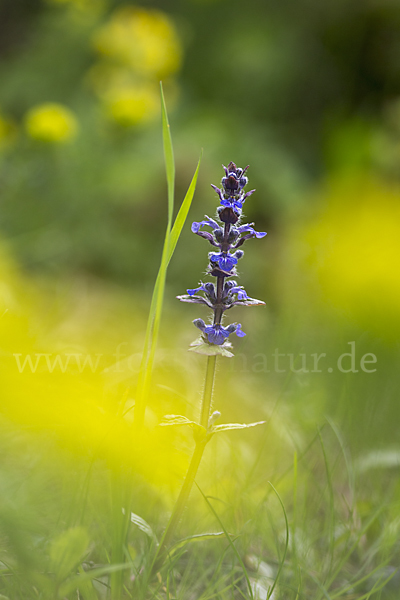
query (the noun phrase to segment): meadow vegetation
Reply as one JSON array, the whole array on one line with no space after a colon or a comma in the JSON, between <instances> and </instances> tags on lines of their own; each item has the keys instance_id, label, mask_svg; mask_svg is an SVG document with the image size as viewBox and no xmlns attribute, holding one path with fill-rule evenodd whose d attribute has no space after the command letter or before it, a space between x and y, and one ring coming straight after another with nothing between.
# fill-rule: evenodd
<instances>
[{"instance_id":1,"label":"meadow vegetation","mask_svg":"<svg viewBox=\"0 0 400 600\"><path fill-rule=\"evenodd\" d=\"M139 5L108 0L50 0L4 4L0 53L0 346L1 350L0 473L0 600L252 599L257 600L398 600L400 587L399 374L400 292L398 270L400 251L399 198L400 79L396 59L400 11L394 3L298 3L298 8L268 1L262 9L252 0L246 12L235 2L149 2ZM269 236L248 243L239 265L240 284L267 305L232 309L232 320L241 322L247 337L234 338L234 357L217 356L212 410L222 413L214 425L261 422L256 428L216 433L207 443L189 496L164 549L164 535L196 447L207 357L187 351L196 335L192 319L207 318L205 309L176 301L205 277L205 242L192 234L190 224L215 214L215 193L209 186L218 183L229 160L250 168L247 174L257 192L245 204L246 220ZM160 102L159 80L163 83L174 145L173 155L166 113ZM190 424L165 427L166 415L184 415ZM240 37L232 35L240 18Z\"/></svg>"}]
</instances>

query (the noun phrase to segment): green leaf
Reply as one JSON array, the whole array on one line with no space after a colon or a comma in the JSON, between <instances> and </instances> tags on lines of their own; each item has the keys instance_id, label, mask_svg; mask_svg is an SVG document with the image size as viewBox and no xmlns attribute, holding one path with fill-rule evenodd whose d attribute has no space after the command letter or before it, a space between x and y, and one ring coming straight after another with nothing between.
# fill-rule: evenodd
<instances>
[{"instance_id":1,"label":"green leaf","mask_svg":"<svg viewBox=\"0 0 400 600\"><path fill-rule=\"evenodd\" d=\"M168 219L161 262L157 276L152 296L146 331L144 348L139 373L134 416L136 427L140 429L143 423L148 394L149 391L161 317L167 269L181 232L191 204L196 186L200 163L199 161L194 175L172 228L172 221L174 201L174 189L175 171L173 149L169 122L163 92L161 84L162 125L163 129L163 142L168 190Z\"/></svg>"},{"instance_id":2,"label":"green leaf","mask_svg":"<svg viewBox=\"0 0 400 600\"><path fill-rule=\"evenodd\" d=\"M82 580L81 579L79 588L83 595L84 599L85 600L98 600L98 596L91 580ZM85 574L85 572L80 566L79 571L79 572L81 576Z\"/></svg>"},{"instance_id":3,"label":"green leaf","mask_svg":"<svg viewBox=\"0 0 400 600\"><path fill-rule=\"evenodd\" d=\"M237 423L223 424L213 427L213 433L215 432L216 433L231 430L235 430L248 428L253 427L264 424L267 422L265 421L258 421L260 422L255 422L248 424L241 424Z\"/></svg>"},{"instance_id":4,"label":"green leaf","mask_svg":"<svg viewBox=\"0 0 400 600\"><path fill-rule=\"evenodd\" d=\"M196 170L175 220L171 233L169 246L168 263L171 259L185 222L191 205L195 190L202 156L202 153L201 153Z\"/></svg>"},{"instance_id":5,"label":"green leaf","mask_svg":"<svg viewBox=\"0 0 400 600\"><path fill-rule=\"evenodd\" d=\"M205 437L206 433L206 429L201 425L194 421L189 420L185 416L177 415L164 415L164 421L160 423L160 426L175 426L188 425L193 428L196 433L199 434L201 438Z\"/></svg>"},{"instance_id":6,"label":"green leaf","mask_svg":"<svg viewBox=\"0 0 400 600\"><path fill-rule=\"evenodd\" d=\"M164 417L165 421L161 422L159 426L180 425L197 425L197 423L188 419L187 417L180 415L165 415Z\"/></svg>"},{"instance_id":7,"label":"green leaf","mask_svg":"<svg viewBox=\"0 0 400 600\"><path fill-rule=\"evenodd\" d=\"M130 519L133 524L134 524L143 532L149 537L152 538L157 544L157 539L152 529L148 523L138 515L132 512L130 514Z\"/></svg>"},{"instance_id":8,"label":"green leaf","mask_svg":"<svg viewBox=\"0 0 400 600\"><path fill-rule=\"evenodd\" d=\"M168 222L171 224L172 220L174 201L175 168L173 149L170 128L163 91L162 82L160 82L161 105L162 113L163 144L166 170L168 194Z\"/></svg>"},{"instance_id":9,"label":"green leaf","mask_svg":"<svg viewBox=\"0 0 400 600\"><path fill-rule=\"evenodd\" d=\"M225 534L222 530L222 532L212 533L208 533L198 534L184 538L176 543L172 547L169 551L170 556L171 555L178 550L183 547L188 543L193 542L200 542L210 540L218 539L222 537L225 538ZM234 537L233 534L228 534L232 537Z\"/></svg>"},{"instance_id":10,"label":"green leaf","mask_svg":"<svg viewBox=\"0 0 400 600\"><path fill-rule=\"evenodd\" d=\"M51 566L51 570L55 573L57 582L62 582L81 561L87 550L89 543L89 537L85 529L81 527L74 527L63 532L52 542L50 550Z\"/></svg>"},{"instance_id":11,"label":"green leaf","mask_svg":"<svg viewBox=\"0 0 400 600\"><path fill-rule=\"evenodd\" d=\"M111 573L131 568L131 565L127 563L117 564L92 569L74 577L65 582L60 588L58 595L60 599L77 589L81 589L87 582Z\"/></svg>"}]
</instances>

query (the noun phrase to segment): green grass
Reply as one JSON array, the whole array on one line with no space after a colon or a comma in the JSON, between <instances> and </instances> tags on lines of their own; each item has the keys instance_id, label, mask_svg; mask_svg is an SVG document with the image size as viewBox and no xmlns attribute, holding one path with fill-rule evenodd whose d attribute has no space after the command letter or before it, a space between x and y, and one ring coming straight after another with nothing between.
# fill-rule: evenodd
<instances>
[{"instance_id":1,"label":"green grass","mask_svg":"<svg viewBox=\"0 0 400 600\"><path fill-rule=\"evenodd\" d=\"M118 592L123 599L178 598L221 599L251 597L249 589L272 593L271 597L292 600L303 598L396 600L399 580L396 575L397 537L393 528L398 527L398 492L383 470L358 485L353 510L346 515L343 499L347 483L341 449L334 445L334 437L324 440L325 453L332 465L333 515L329 499L329 487L321 444L315 443L297 462L297 502L293 503L293 470L275 473L277 497L268 484L263 468L258 471L248 489L241 489L243 462L235 463L235 441L228 443L229 452L213 475L206 469L200 473L199 484L202 490L217 490L222 473L230 465L230 474L219 496L193 490L191 503L181 523L179 538L188 538L177 544L157 579L144 581L144 568L150 564L155 551L154 536L160 538L165 522L161 490L145 484L134 474L121 472L119 480L100 460L93 466L90 486L85 488L85 498L81 494L89 461L60 450L51 438L23 432L2 422L2 469L0 593L11 600L42 598L86 598L90 599L117 598ZM144 516L149 529L138 519L130 523L125 539L120 539L121 563L109 564L119 530L117 511L127 501ZM78 501L88 507L79 526L66 519L70 509ZM288 455L284 445L275 448L284 463ZM224 534L200 537L199 530ZM118 488L121 495L129 489L129 498L115 497ZM385 486L386 496L382 502L380 486ZM121 575L119 588L114 577L117 573ZM268 465L267 451L262 460ZM297 523L294 531L294 510ZM330 532L334 527L333 543Z\"/></svg>"},{"instance_id":2,"label":"green grass","mask_svg":"<svg viewBox=\"0 0 400 600\"><path fill-rule=\"evenodd\" d=\"M11 423L4 418L0 423L0 600L193 600L228 600L244 598L255 600L399 600L399 487L385 463L362 471L349 452L352 440L346 439L333 418L310 427L298 421L298 406L291 406L280 394L268 396L251 373L242 394L243 373L231 371L227 378L221 366L216 395L227 411L251 413L255 406L261 407L269 424L247 432L234 431L214 436L207 448L187 507L166 558L155 577L151 577L151 567L179 487L146 472L147 454L152 450L145 437L173 446L179 455L189 456L194 446L190 431L164 434L165 429L143 424L147 404L151 410L162 403L159 382L163 366L158 365L157 377L153 377L167 270L190 208L199 171L199 164L173 224L174 162L168 117L162 96L163 136L168 189L167 225L161 261L151 301L136 399L135 420L130 429L131 447L127 446L144 465L138 465L127 456L110 458L89 443L72 449L64 447L56 429L47 431ZM171 393L177 396L182 370L189 370L189 378L196 382L196 373L190 358L184 359L174 339L169 347L183 363L174 369L176 384ZM124 389L111 428L129 415L123 404L127 397ZM185 400L188 411L196 412L197 393L195 388ZM301 396L287 386L286 398L299 400ZM282 435L282 421L290 435ZM153 452L162 460L162 449ZM91 424L83 422L82 432Z\"/></svg>"}]
</instances>

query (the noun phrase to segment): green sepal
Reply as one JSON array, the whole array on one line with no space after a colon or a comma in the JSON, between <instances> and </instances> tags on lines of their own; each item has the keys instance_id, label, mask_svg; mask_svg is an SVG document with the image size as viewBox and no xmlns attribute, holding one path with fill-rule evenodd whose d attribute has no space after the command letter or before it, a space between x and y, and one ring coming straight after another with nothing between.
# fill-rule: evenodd
<instances>
[{"instance_id":1,"label":"green sepal","mask_svg":"<svg viewBox=\"0 0 400 600\"><path fill-rule=\"evenodd\" d=\"M233 347L228 341L221 345L210 344L204 341L204 339L201 335L200 337L190 344L189 351L195 352L204 355L210 356L219 355L231 358L235 355L227 349Z\"/></svg>"}]
</instances>

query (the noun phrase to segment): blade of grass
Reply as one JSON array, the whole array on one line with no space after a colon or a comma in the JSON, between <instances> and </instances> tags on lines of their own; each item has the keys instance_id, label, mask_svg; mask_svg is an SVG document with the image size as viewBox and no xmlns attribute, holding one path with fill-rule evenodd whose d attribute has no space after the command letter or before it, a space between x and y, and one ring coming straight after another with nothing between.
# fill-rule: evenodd
<instances>
[{"instance_id":1,"label":"blade of grass","mask_svg":"<svg viewBox=\"0 0 400 600\"><path fill-rule=\"evenodd\" d=\"M357 600L369 600L372 594L378 591L381 591L394 576L398 573L398 569L392 573L381 583L382 578L380 578L369 592L359 597Z\"/></svg>"},{"instance_id":2,"label":"blade of grass","mask_svg":"<svg viewBox=\"0 0 400 600\"><path fill-rule=\"evenodd\" d=\"M360 585L369 579L377 572L387 565L391 561L388 559L380 564L374 569L359 579L355 581L350 582L350 584L340 589L331 596L332 600L335 598L345 595L348 591L354 590L354 588Z\"/></svg>"},{"instance_id":3,"label":"blade of grass","mask_svg":"<svg viewBox=\"0 0 400 600\"><path fill-rule=\"evenodd\" d=\"M143 354L139 373L134 414L135 427L140 430L143 424L147 398L150 387L152 371L160 324L167 268L174 251L188 213L194 195L200 164L200 158L194 175L176 218L172 228L172 221L174 202L174 190L175 172L173 150L170 128L163 92L161 84L161 97L164 155L165 159L168 194L168 219L161 262L153 292L147 324Z\"/></svg>"},{"instance_id":4,"label":"blade of grass","mask_svg":"<svg viewBox=\"0 0 400 600\"><path fill-rule=\"evenodd\" d=\"M344 565L356 549L362 536L365 534L381 513L387 507L381 506L376 510L364 526L358 533L354 542L351 546L347 552L345 552L341 559L338 563L334 571L331 575L329 579L325 585L328 590L334 581Z\"/></svg>"},{"instance_id":5,"label":"blade of grass","mask_svg":"<svg viewBox=\"0 0 400 600\"><path fill-rule=\"evenodd\" d=\"M112 573L118 571L122 571L130 568L129 564L124 563L122 564L118 564L110 565L103 567L96 568L73 577L65 582L60 586L59 595L61 598L72 592L76 589L79 589L81 584L92 580Z\"/></svg>"},{"instance_id":6,"label":"blade of grass","mask_svg":"<svg viewBox=\"0 0 400 600\"><path fill-rule=\"evenodd\" d=\"M173 228L172 228L169 242L168 255L168 264L171 259L189 211L194 194L196 186L202 155L202 151L193 177L183 201L174 222Z\"/></svg>"},{"instance_id":7,"label":"blade of grass","mask_svg":"<svg viewBox=\"0 0 400 600\"><path fill-rule=\"evenodd\" d=\"M312 572L306 571L307 574L322 592L322 596L320 597L324 597L328 600L332 600L331 597L326 589L311 573Z\"/></svg>"},{"instance_id":8,"label":"blade of grass","mask_svg":"<svg viewBox=\"0 0 400 600\"><path fill-rule=\"evenodd\" d=\"M196 482L195 483L201 494L212 512L217 520L227 539L236 556L237 557L242 569L245 576L250 596L251 599L254 600L253 592L247 571L238 551L231 538L231 537L224 527L217 513L209 501L209 500L202 491Z\"/></svg>"},{"instance_id":9,"label":"blade of grass","mask_svg":"<svg viewBox=\"0 0 400 600\"><path fill-rule=\"evenodd\" d=\"M354 472L351 466L350 461L348 457L344 442L338 428L329 416L324 416L335 435L337 439L341 449L343 457L345 462L349 485L349 488L351 492L351 497L350 510L353 510L354 499L355 495L355 481Z\"/></svg>"},{"instance_id":10,"label":"blade of grass","mask_svg":"<svg viewBox=\"0 0 400 600\"><path fill-rule=\"evenodd\" d=\"M167 232L171 228L173 212L174 202L175 172L175 166L172 141L169 122L166 107L162 84L160 81L160 89L162 112L163 145L165 161L167 181L168 203L168 225Z\"/></svg>"},{"instance_id":11,"label":"blade of grass","mask_svg":"<svg viewBox=\"0 0 400 600\"><path fill-rule=\"evenodd\" d=\"M299 599L301 592L302 582L301 569L298 565L299 579L299 584L298 586L295 600L299 600Z\"/></svg>"},{"instance_id":12,"label":"blade of grass","mask_svg":"<svg viewBox=\"0 0 400 600\"><path fill-rule=\"evenodd\" d=\"M276 495L282 508L284 514L286 530L286 538L285 547L282 559L280 563L276 577L274 582L272 586L269 590L267 594L267 600L271 597L274 590L280 577L285 561L289 543L289 528L287 516L284 506L279 494L271 482L268 482L272 488Z\"/></svg>"},{"instance_id":13,"label":"blade of grass","mask_svg":"<svg viewBox=\"0 0 400 600\"><path fill-rule=\"evenodd\" d=\"M297 544L296 540L297 528L297 497L298 475L298 464L297 453L295 450L294 454L293 467L293 527L292 546L292 550L295 564L297 562Z\"/></svg>"},{"instance_id":14,"label":"blade of grass","mask_svg":"<svg viewBox=\"0 0 400 600\"><path fill-rule=\"evenodd\" d=\"M326 452L324 443L322 437L320 429L318 432L321 446L323 454L326 473L329 493L329 553L330 557L329 562L329 569L327 575L328 579L332 571L334 559L334 541L335 543L334 534L335 521L334 502L334 496L332 480L331 473Z\"/></svg>"},{"instance_id":15,"label":"blade of grass","mask_svg":"<svg viewBox=\"0 0 400 600\"><path fill-rule=\"evenodd\" d=\"M143 425L146 402L154 358L162 307L168 261L168 250L171 231L174 200L175 174L174 158L170 128L162 86L160 82L163 141L164 154L167 182L168 208L167 215L168 213L167 225L160 268L154 290L146 332L144 349L140 369L136 397L134 416L135 428L140 429Z\"/></svg>"}]
</instances>

